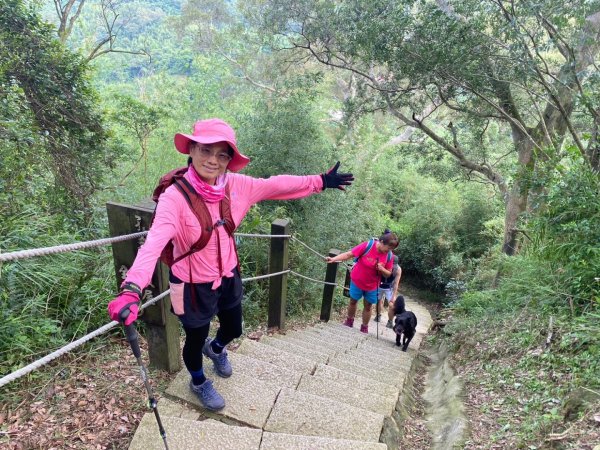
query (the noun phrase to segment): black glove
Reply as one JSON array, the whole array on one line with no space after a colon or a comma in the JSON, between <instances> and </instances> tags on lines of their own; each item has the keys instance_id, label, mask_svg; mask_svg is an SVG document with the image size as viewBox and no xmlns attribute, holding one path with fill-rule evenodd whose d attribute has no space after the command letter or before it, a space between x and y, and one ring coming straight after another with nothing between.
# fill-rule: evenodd
<instances>
[{"instance_id":1,"label":"black glove","mask_svg":"<svg viewBox=\"0 0 600 450\"><path fill-rule=\"evenodd\" d=\"M341 190L345 190L345 186L351 185L354 178L352 173L338 173L337 171L340 165L339 160L330 170L323 174L321 174L323 181L323 189L330 188L336 188Z\"/></svg>"}]
</instances>

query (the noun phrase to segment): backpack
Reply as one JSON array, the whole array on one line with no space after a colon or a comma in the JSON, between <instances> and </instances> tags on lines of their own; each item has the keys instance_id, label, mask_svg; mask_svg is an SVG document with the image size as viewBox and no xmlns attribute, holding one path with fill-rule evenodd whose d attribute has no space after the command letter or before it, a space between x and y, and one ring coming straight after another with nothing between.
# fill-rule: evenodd
<instances>
[{"instance_id":1,"label":"backpack","mask_svg":"<svg viewBox=\"0 0 600 450\"><path fill-rule=\"evenodd\" d=\"M380 288L383 289L390 289L394 280L397 275L398 272L397 267L399 266L394 265L392 269L392 274L388 277L381 276L380 284Z\"/></svg>"},{"instance_id":2,"label":"backpack","mask_svg":"<svg viewBox=\"0 0 600 450\"><path fill-rule=\"evenodd\" d=\"M217 226L223 225L229 236L232 236L236 228L232 218L229 191L229 185L225 186L225 196L220 202L220 213L221 219L213 224L212 218L204 201L196 192L193 187L184 177L189 167L183 167L174 170L161 177L158 184L154 190L152 196L153 201L158 204L160 196L167 188L173 184L180 191L198 220L200 224L202 231L200 238L189 248L189 250L176 258L173 255L173 242L171 241L165 246L161 253L160 260L169 267L181 260L204 248L211 238L213 229Z\"/></svg>"}]
</instances>

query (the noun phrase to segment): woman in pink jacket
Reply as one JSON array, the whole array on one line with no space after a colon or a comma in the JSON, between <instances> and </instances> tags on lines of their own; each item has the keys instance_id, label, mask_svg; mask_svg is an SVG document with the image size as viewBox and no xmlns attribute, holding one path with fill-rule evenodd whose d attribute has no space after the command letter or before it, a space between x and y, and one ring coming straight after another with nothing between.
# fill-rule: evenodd
<instances>
[{"instance_id":1,"label":"woman in pink jacket","mask_svg":"<svg viewBox=\"0 0 600 450\"><path fill-rule=\"evenodd\" d=\"M206 206L214 224L209 241L204 248L181 259L170 267L170 294L173 311L181 321L186 335L183 351L184 362L191 376L190 387L207 410L219 410L225 406L224 400L203 373L202 354L213 360L216 373L223 378L231 376L232 368L227 356L226 345L242 334L242 303L243 291L234 239L224 228L220 206L227 193L234 225L238 226L252 205L263 200L283 200L303 198L329 188L343 189L354 180L352 174L337 173L339 162L327 172L319 175L299 176L283 175L259 179L235 173L244 168L251 160L238 151L234 130L220 118L196 121L192 135L176 134L174 140L176 150L188 156L188 169L183 178ZM121 293L107 306L111 319L119 321L123 312L130 311L124 325L132 323L137 317L141 291L150 281L158 258L166 245L172 240L174 258L185 255L204 231L181 191L172 184L160 195L155 217L144 244L141 248L121 287ZM220 326L214 339L208 337L211 319L216 315L219 319Z\"/></svg>"}]
</instances>

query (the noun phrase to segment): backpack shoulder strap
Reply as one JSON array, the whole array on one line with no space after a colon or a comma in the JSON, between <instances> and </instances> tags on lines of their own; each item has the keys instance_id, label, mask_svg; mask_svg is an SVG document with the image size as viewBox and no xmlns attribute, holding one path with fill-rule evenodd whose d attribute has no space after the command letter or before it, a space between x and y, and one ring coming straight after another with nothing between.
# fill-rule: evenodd
<instances>
[{"instance_id":1,"label":"backpack shoulder strap","mask_svg":"<svg viewBox=\"0 0 600 450\"><path fill-rule=\"evenodd\" d=\"M206 246L211 237L213 229L212 218L205 203L195 191L189 182L184 177L175 179L174 183L173 183L182 194L197 218L201 227L202 231L200 238L192 245L188 251L175 259L173 263L177 262L193 253L198 251Z\"/></svg>"},{"instance_id":2,"label":"backpack shoulder strap","mask_svg":"<svg viewBox=\"0 0 600 450\"><path fill-rule=\"evenodd\" d=\"M172 184L178 179L183 178L188 169L187 167L180 167L182 168L175 169L169 172L161 177L158 184L153 191L152 198L154 202L158 202L160 195Z\"/></svg>"},{"instance_id":3,"label":"backpack shoulder strap","mask_svg":"<svg viewBox=\"0 0 600 450\"><path fill-rule=\"evenodd\" d=\"M369 252L372 248L375 243L376 239L373 238L369 239L369 240L364 252L363 252L361 256L365 255L365 254L369 253Z\"/></svg>"},{"instance_id":4,"label":"backpack shoulder strap","mask_svg":"<svg viewBox=\"0 0 600 450\"><path fill-rule=\"evenodd\" d=\"M220 208L221 220L223 221L223 225L228 234L232 237L236 228L235 224L233 220L231 211L230 194L229 184L226 184L225 189L225 196L220 202Z\"/></svg>"},{"instance_id":5,"label":"backpack shoulder strap","mask_svg":"<svg viewBox=\"0 0 600 450\"><path fill-rule=\"evenodd\" d=\"M363 256L369 252L373 246L376 239L373 238L369 239L369 240L365 249L359 256L355 258L355 262L356 262Z\"/></svg>"}]
</instances>

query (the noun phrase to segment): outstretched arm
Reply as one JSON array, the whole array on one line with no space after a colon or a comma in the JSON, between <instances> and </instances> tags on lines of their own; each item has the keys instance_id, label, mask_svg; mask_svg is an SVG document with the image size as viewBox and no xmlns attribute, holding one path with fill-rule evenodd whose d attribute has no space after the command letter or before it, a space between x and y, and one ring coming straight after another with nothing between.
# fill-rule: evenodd
<instances>
[{"instance_id":1,"label":"outstretched arm","mask_svg":"<svg viewBox=\"0 0 600 450\"><path fill-rule=\"evenodd\" d=\"M325 257L325 261L328 263L338 262L347 260L353 257L354 256L352 252L353 251L348 251L333 257L329 257L329 256Z\"/></svg>"}]
</instances>

